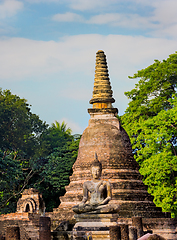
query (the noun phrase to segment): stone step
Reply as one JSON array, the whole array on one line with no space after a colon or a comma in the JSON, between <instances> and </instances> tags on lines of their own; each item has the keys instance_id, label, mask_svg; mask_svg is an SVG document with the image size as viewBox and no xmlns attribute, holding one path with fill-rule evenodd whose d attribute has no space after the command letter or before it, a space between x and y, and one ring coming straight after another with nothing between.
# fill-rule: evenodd
<instances>
[{"instance_id":1,"label":"stone step","mask_svg":"<svg viewBox=\"0 0 177 240\"><path fill-rule=\"evenodd\" d=\"M119 179L121 180L114 179L110 179L109 181L111 184L112 189L116 190L117 189L125 189L140 190L146 190L147 192L147 188L141 180L127 180ZM83 185L84 181L82 180L77 180L79 181L74 181L69 184L69 185L65 187L66 191L72 191L76 189L79 191L83 189Z\"/></svg>"},{"instance_id":2,"label":"stone step","mask_svg":"<svg viewBox=\"0 0 177 240\"><path fill-rule=\"evenodd\" d=\"M141 190L123 189L113 189L112 192L112 199L119 201L117 200L135 201L144 201L146 200L153 201L153 197L145 190ZM80 188L79 190L71 191L68 190L64 196L60 198L63 203L63 201L65 202L82 201L83 196L83 192Z\"/></svg>"},{"instance_id":3,"label":"stone step","mask_svg":"<svg viewBox=\"0 0 177 240\"><path fill-rule=\"evenodd\" d=\"M105 172L103 169L102 178L103 179L110 179L108 180L115 179L125 179L134 180L142 180L142 177L139 172L135 170L131 171L127 171L127 169L118 169L111 170L113 169L107 169ZM70 181L76 181L81 180L85 181L87 180L91 180L90 170L89 172L84 171L86 170L77 169L77 171L72 174L74 175L70 176Z\"/></svg>"}]
</instances>

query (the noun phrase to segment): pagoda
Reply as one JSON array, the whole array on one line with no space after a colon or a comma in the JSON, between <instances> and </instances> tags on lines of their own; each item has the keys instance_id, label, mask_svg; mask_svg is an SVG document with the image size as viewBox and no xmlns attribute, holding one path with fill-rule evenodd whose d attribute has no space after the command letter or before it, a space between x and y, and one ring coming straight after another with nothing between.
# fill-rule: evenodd
<instances>
[{"instance_id":1,"label":"pagoda","mask_svg":"<svg viewBox=\"0 0 177 240\"><path fill-rule=\"evenodd\" d=\"M102 174L102 178L110 181L112 188L112 198L111 203L120 205L119 218L126 218L138 217L149 218L162 218L169 217L169 215L162 212L161 208L156 207L153 202L153 198L147 191L147 187L143 184L142 177L139 172L139 167L133 156L131 144L127 134L117 118L118 110L112 106L115 101L111 87L108 71L106 57L103 51L101 50L96 53L96 60L95 75L92 99L90 101L92 108L87 109L90 116L89 124L83 133L80 142L77 160L73 166L73 173L70 179L70 184L66 188L66 192L64 196L60 198L61 203L57 209L54 209L54 212L59 212L62 219L73 219L74 213L71 208L82 200L83 192L82 188L84 181L91 180L90 167L91 163L94 159L95 153L96 152L99 160L102 164L103 168Z\"/></svg>"}]
</instances>

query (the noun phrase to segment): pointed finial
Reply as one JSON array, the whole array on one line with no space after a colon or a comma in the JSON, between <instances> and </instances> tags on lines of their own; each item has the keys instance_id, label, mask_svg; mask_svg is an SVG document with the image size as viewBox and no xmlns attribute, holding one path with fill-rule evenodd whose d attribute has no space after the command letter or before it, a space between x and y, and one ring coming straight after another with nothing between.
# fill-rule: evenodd
<instances>
[{"instance_id":1,"label":"pointed finial","mask_svg":"<svg viewBox=\"0 0 177 240\"><path fill-rule=\"evenodd\" d=\"M92 99L90 100L90 104L93 104L93 108L112 108L112 103L116 101L114 99L112 96L112 92L110 83L109 78L108 70L107 66L106 57L103 51L101 50L99 50L96 54L96 60L95 73L94 86Z\"/></svg>"}]
</instances>

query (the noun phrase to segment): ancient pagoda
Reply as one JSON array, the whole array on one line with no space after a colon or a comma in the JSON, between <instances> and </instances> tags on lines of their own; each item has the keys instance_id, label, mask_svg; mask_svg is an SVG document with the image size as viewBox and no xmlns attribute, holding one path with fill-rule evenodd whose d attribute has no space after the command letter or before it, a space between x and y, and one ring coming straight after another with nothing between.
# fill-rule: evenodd
<instances>
[{"instance_id":1,"label":"ancient pagoda","mask_svg":"<svg viewBox=\"0 0 177 240\"><path fill-rule=\"evenodd\" d=\"M114 204L120 205L119 218L130 218L135 216L139 216L145 218L164 218L166 213L162 213L161 208L157 208L153 202L153 197L149 194L148 194L146 186L142 183L142 177L139 172L139 167L133 156L131 144L128 135L121 125L117 117L118 110L111 105L115 102L113 96L108 71L106 57L103 51L99 50L96 54L96 62L93 95L90 104L92 104L92 108L88 109L90 116L89 124L83 133L80 141L78 155L77 159L73 167L73 173L70 179L70 184L66 188L66 192L64 196L60 198L61 204L54 212L60 213L62 219L72 219L74 214L71 208L82 200L83 193L82 188L84 182L91 179L90 168L91 163L94 159L95 153L96 152L99 160L102 164L103 168L102 174L102 178L110 181L112 188L112 198L111 202Z\"/></svg>"}]
</instances>

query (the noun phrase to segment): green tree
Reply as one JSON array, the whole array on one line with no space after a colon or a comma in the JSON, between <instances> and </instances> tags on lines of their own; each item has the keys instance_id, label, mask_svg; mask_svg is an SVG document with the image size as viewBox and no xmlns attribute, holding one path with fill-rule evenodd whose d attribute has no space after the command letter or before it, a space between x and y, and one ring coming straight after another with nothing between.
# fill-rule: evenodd
<instances>
[{"instance_id":1,"label":"green tree","mask_svg":"<svg viewBox=\"0 0 177 240\"><path fill-rule=\"evenodd\" d=\"M38 149L40 145L39 139L42 132L47 129L47 125L41 121L37 115L31 113L29 105L25 99L22 99L16 95L14 95L8 90L4 90L0 89L0 171L1 169L0 178L0 189L1 197L0 206L1 212L5 212L14 211L16 206L15 202L18 198L21 192L27 185L30 178L32 178L36 170L31 168L30 164L34 155L37 154Z\"/></svg>"},{"instance_id":2,"label":"green tree","mask_svg":"<svg viewBox=\"0 0 177 240\"><path fill-rule=\"evenodd\" d=\"M21 183L21 179L23 179L23 174L19 161L15 160L14 160L9 156L3 157L3 152L0 152L0 198L1 206L3 205L4 207L0 209L1 214L2 213L6 213L9 212L14 211L16 207L15 204L17 190L17 186ZM9 203L10 200L10 205Z\"/></svg>"},{"instance_id":3,"label":"green tree","mask_svg":"<svg viewBox=\"0 0 177 240\"><path fill-rule=\"evenodd\" d=\"M47 128L47 125L41 121L37 115L31 113L29 105L26 99L22 99L18 96L13 94L8 90L4 90L0 89L0 148L4 153L4 157L8 151L13 152L16 154L14 157L21 155L21 158L25 158L26 155L28 158L34 154L36 150L39 145L39 137L43 131Z\"/></svg>"},{"instance_id":4,"label":"green tree","mask_svg":"<svg viewBox=\"0 0 177 240\"><path fill-rule=\"evenodd\" d=\"M46 204L47 210L51 210L59 205L59 196L63 195L65 190L64 186L69 184L69 177L72 172L72 165L76 159L80 135L71 135L71 130L64 121L61 124L57 121L49 127L46 123L41 121L37 115L31 113L30 107L26 100L14 95L8 90L2 91L0 88L0 213L7 213L15 211L18 198L24 189L32 187L36 188L43 194Z\"/></svg>"},{"instance_id":5,"label":"green tree","mask_svg":"<svg viewBox=\"0 0 177 240\"><path fill-rule=\"evenodd\" d=\"M177 114L176 96L174 94L176 93L177 77L177 53L170 55L168 59L161 62L157 60L151 65L135 74L131 79L141 78L134 89L124 94L130 99L129 105L121 119L123 125L130 137L135 157L140 166L140 172L144 177L144 183L148 186L148 190L154 197L154 201L156 205L162 207L163 211L170 211L172 216L177 215L177 194L176 190L177 176L176 172L177 170L176 140L177 134L176 118Z\"/></svg>"},{"instance_id":6,"label":"green tree","mask_svg":"<svg viewBox=\"0 0 177 240\"><path fill-rule=\"evenodd\" d=\"M73 138L71 134L71 129L66 127L67 125L64 121L60 124L59 122L55 121L55 125L53 122L51 126L45 131L43 133L40 137L40 141L41 143L39 153L40 151L40 156L45 157L52 153L56 147L57 148L64 147L62 146Z\"/></svg>"},{"instance_id":7,"label":"green tree","mask_svg":"<svg viewBox=\"0 0 177 240\"><path fill-rule=\"evenodd\" d=\"M78 148L81 135L71 135L69 132L71 131L63 132L59 127L54 129L59 132L57 136L59 137L57 141L60 141L59 146L60 147L56 147L56 142L53 146L52 152L48 155L46 159L47 161L38 177L38 179L34 185L39 191L43 193L43 197L46 203L46 210L51 212L54 207L58 207L59 203L59 197L65 194L65 188L69 183L69 177L72 173L72 167L77 157ZM50 136L51 138L51 143L53 143L52 136L50 133L47 137L48 141ZM54 133L53 125L49 130ZM56 141L56 134L54 134L54 135Z\"/></svg>"},{"instance_id":8,"label":"green tree","mask_svg":"<svg viewBox=\"0 0 177 240\"><path fill-rule=\"evenodd\" d=\"M63 121L61 124L57 121L54 122L56 123L52 123L52 128L59 130L61 132L71 135L72 131L71 128L67 128L67 124Z\"/></svg>"}]
</instances>

